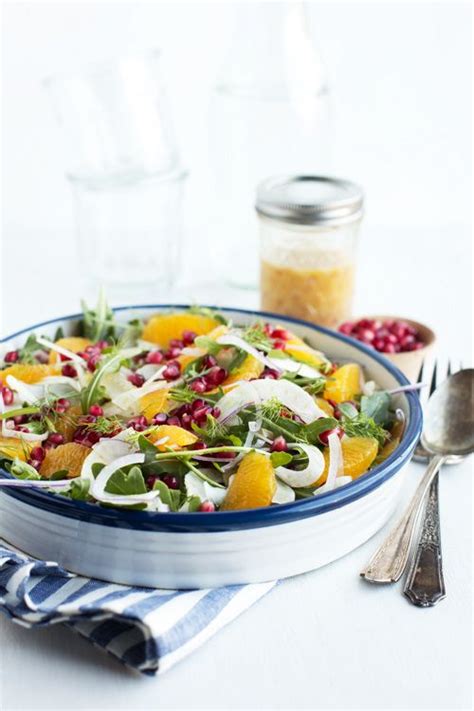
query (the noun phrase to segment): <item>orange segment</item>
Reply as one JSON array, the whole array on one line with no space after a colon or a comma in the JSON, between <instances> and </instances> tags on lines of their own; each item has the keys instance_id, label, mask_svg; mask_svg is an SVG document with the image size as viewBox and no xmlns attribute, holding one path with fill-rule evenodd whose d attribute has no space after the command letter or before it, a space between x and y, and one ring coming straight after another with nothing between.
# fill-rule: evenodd
<instances>
[{"instance_id":1,"label":"orange segment","mask_svg":"<svg viewBox=\"0 0 474 711\"><path fill-rule=\"evenodd\" d=\"M220 510L233 510L259 508L270 505L276 490L276 481L274 469L269 458L262 454L255 452L249 452L242 460L232 481Z\"/></svg>"},{"instance_id":2,"label":"orange segment","mask_svg":"<svg viewBox=\"0 0 474 711\"><path fill-rule=\"evenodd\" d=\"M377 456L378 448L378 443L374 438L355 437L353 438L346 438L341 441L341 445L343 457L343 468L344 474L353 478L357 478L366 472ZM325 483L328 475L329 461L329 448L325 448L323 454L325 462L325 466L323 472L318 480L311 485L313 486L319 486Z\"/></svg>"},{"instance_id":3,"label":"orange segment","mask_svg":"<svg viewBox=\"0 0 474 711\"><path fill-rule=\"evenodd\" d=\"M307 345L300 339L295 337L287 341L284 352L291 356L297 360L313 367L317 369L326 364L327 361L323 358L321 356L318 352Z\"/></svg>"},{"instance_id":4,"label":"orange segment","mask_svg":"<svg viewBox=\"0 0 474 711\"><path fill-rule=\"evenodd\" d=\"M56 365L40 364L26 364L16 363L0 371L0 382L5 383L8 375L11 375L25 383L32 384L39 382L46 377L56 375L60 373L60 369Z\"/></svg>"},{"instance_id":5,"label":"orange segment","mask_svg":"<svg viewBox=\"0 0 474 711\"><path fill-rule=\"evenodd\" d=\"M91 453L91 449L78 443L73 442L61 445L53 449L48 450L39 470L42 477L49 478L56 472L63 470L67 470L67 478L74 478L80 476L83 463L86 457Z\"/></svg>"},{"instance_id":6,"label":"orange segment","mask_svg":"<svg viewBox=\"0 0 474 711\"><path fill-rule=\"evenodd\" d=\"M219 326L219 322L213 318L198 314L194 314L187 312L164 314L154 315L145 326L142 334L142 338L149 342L155 343L164 348L168 347L170 340L175 339L180 339L184 331L188 330L200 335L206 335L214 329Z\"/></svg>"},{"instance_id":7,"label":"orange segment","mask_svg":"<svg viewBox=\"0 0 474 711\"><path fill-rule=\"evenodd\" d=\"M0 437L0 456L4 456L13 459L17 458L26 462L29 457L29 453L34 446L31 442L27 442L18 438Z\"/></svg>"},{"instance_id":8,"label":"orange segment","mask_svg":"<svg viewBox=\"0 0 474 711\"><path fill-rule=\"evenodd\" d=\"M161 412L166 412L169 407L169 400L168 396L169 390L168 388L164 388L146 394L140 398L139 404L141 413L145 416L148 422L151 422L155 415Z\"/></svg>"},{"instance_id":9,"label":"orange segment","mask_svg":"<svg viewBox=\"0 0 474 711\"><path fill-rule=\"evenodd\" d=\"M342 366L329 376L326 385L324 392L324 398L327 400L333 400L338 403L353 399L357 395L361 392L361 376L360 367L356 364L348 364Z\"/></svg>"},{"instance_id":10,"label":"orange segment","mask_svg":"<svg viewBox=\"0 0 474 711\"><path fill-rule=\"evenodd\" d=\"M82 413L82 408L78 405L73 405L68 408L66 412L56 417L54 421L54 426L57 432L63 435L65 442L71 442L75 431L78 425L78 420Z\"/></svg>"},{"instance_id":11,"label":"orange segment","mask_svg":"<svg viewBox=\"0 0 474 711\"><path fill-rule=\"evenodd\" d=\"M58 339L55 343L58 346L68 350L74 353L84 351L87 346L91 345L92 342L88 339L80 337L66 337ZM59 354L55 351L51 350L49 354L49 363L54 364L60 360Z\"/></svg>"},{"instance_id":12,"label":"orange segment","mask_svg":"<svg viewBox=\"0 0 474 711\"><path fill-rule=\"evenodd\" d=\"M239 381L248 381L259 377L264 369L264 365L252 355L247 355L245 359L240 366L233 371L226 379L222 385L224 387Z\"/></svg>"},{"instance_id":13,"label":"orange segment","mask_svg":"<svg viewBox=\"0 0 474 711\"><path fill-rule=\"evenodd\" d=\"M157 446L157 450L164 452L170 449L177 450L195 443L198 439L197 436L187 430L178 426L160 425L146 437L153 443L166 437L167 441Z\"/></svg>"},{"instance_id":14,"label":"orange segment","mask_svg":"<svg viewBox=\"0 0 474 711\"><path fill-rule=\"evenodd\" d=\"M334 410L332 406L325 399L320 397L316 397L315 399L316 403L321 410L326 413L328 417L333 417L334 415Z\"/></svg>"}]
</instances>

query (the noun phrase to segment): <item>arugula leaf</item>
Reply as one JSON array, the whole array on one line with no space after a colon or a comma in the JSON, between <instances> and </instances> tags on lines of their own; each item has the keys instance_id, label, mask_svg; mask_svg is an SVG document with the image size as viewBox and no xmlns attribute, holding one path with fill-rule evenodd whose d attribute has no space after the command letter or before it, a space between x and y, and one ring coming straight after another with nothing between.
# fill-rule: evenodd
<instances>
[{"instance_id":1,"label":"arugula leaf","mask_svg":"<svg viewBox=\"0 0 474 711\"><path fill-rule=\"evenodd\" d=\"M99 294L97 305L95 309L90 309L84 301L81 301L83 312L82 331L84 337L89 339L94 342L101 340L109 340L115 337L116 328L115 319L113 312L107 304L103 288L101 288Z\"/></svg>"},{"instance_id":2,"label":"arugula leaf","mask_svg":"<svg viewBox=\"0 0 474 711\"><path fill-rule=\"evenodd\" d=\"M222 314L208 307L202 307L198 305L194 305L189 308L189 313L205 316L211 318L224 325L229 325L229 320L225 318Z\"/></svg>"},{"instance_id":3,"label":"arugula leaf","mask_svg":"<svg viewBox=\"0 0 474 711\"><path fill-rule=\"evenodd\" d=\"M170 489L164 482L160 480L156 480L153 487L153 490L158 490L160 493L160 498L163 503L169 506L170 510L174 512L178 511L180 506L181 500L181 493L179 489Z\"/></svg>"},{"instance_id":4,"label":"arugula leaf","mask_svg":"<svg viewBox=\"0 0 474 711\"><path fill-rule=\"evenodd\" d=\"M208 414L206 418L206 422L204 426L198 426L194 421L192 424L192 428L195 433L209 445L213 445L230 439L229 429L217 421L212 415Z\"/></svg>"},{"instance_id":5,"label":"arugula leaf","mask_svg":"<svg viewBox=\"0 0 474 711\"><path fill-rule=\"evenodd\" d=\"M361 413L374 420L377 424L381 425L388 424L391 419L389 412L389 409L391 401L390 395L385 391L378 391L369 396L362 395L361 400Z\"/></svg>"},{"instance_id":6,"label":"arugula leaf","mask_svg":"<svg viewBox=\"0 0 474 711\"><path fill-rule=\"evenodd\" d=\"M311 395L316 395L324 391L326 384L326 378L322 377L318 378L311 378L292 372L285 372L282 377L285 379L295 383L304 389Z\"/></svg>"},{"instance_id":7,"label":"arugula leaf","mask_svg":"<svg viewBox=\"0 0 474 711\"><path fill-rule=\"evenodd\" d=\"M351 419L355 417L359 414L357 408L349 402L344 402L339 404L338 405L338 409L344 417Z\"/></svg>"},{"instance_id":8,"label":"arugula leaf","mask_svg":"<svg viewBox=\"0 0 474 711\"><path fill-rule=\"evenodd\" d=\"M37 480L41 479L39 474L34 467L19 459L15 458L13 461L7 468L9 471L15 478L25 480Z\"/></svg>"},{"instance_id":9,"label":"arugula leaf","mask_svg":"<svg viewBox=\"0 0 474 711\"><path fill-rule=\"evenodd\" d=\"M49 477L51 481L57 480L61 480L67 478L68 474L68 469L60 469L62 470L58 470L55 472Z\"/></svg>"},{"instance_id":10,"label":"arugula leaf","mask_svg":"<svg viewBox=\"0 0 474 711\"><path fill-rule=\"evenodd\" d=\"M95 478L99 475L102 470L106 465L100 462L96 462L91 465L91 469L93 477Z\"/></svg>"},{"instance_id":11,"label":"arugula leaf","mask_svg":"<svg viewBox=\"0 0 474 711\"><path fill-rule=\"evenodd\" d=\"M58 327L55 332L54 339L53 337L53 342L55 342L59 340L60 339L64 338L64 331L62 327Z\"/></svg>"},{"instance_id":12,"label":"arugula leaf","mask_svg":"<svg viewBox=\"0 0 474 711\"><path fill-rule=\"evenodd\" d=\"M204 350L209 354L214 356L218 354L220 350L225 346L219 344L214 340L207 336L203 335L197 337L194 342L195 346ZM197 361L193 361L194 364Z\"/></svg>"},{"instance_id":13,"label":"arugula leaf","mask_svg":"<svg viewBox=\"0 0 474 711\"><path fill-rule=\"evenodd\" d=\"M197 512L201 504L201 499L197 496L192 495L194 496L187 497L186 502L188 505L187 511L190 512Z\"/></svg>"},{"instance_id":14,"label":"arugula leaf","mask_svg":"<svg viewBox=\"0 0 474 711\"><path fill-rule=\"evenodd\" d=\"M106 373L119 369L121 362L127 358L126 352L113 350L100 363L93 375L87 387L82 390L81 395L81 405L84 413L88 413L90 406L103 400L105 395L103 387L99 384L102 378ZM130 349L129 353L134 352L134 349Z\"/></svg>"},{"instance_id":15,"label":"arugula leaf","mask_svg":"<svg viewBox=\"0 0 474 711\"><path fill-rule=\"evenodd\" d=\"M310 443L319 442L319 435L323 432L327 430L335 428L338 424L337 419L330 417L320 418L306 426L304 431L306 435L307 439Z\"/></svg>"},{"instance_id":16,"label":"arugula leaf","mask_svg":"<svg viewBox=\"0 0 474 711\"><path fill-rule=\"evenodd\" d=\"M124 469L120 469L114 472L107 482L105 489L106 492L111 494L126 495L130 495L146 493L147 491L143 475L139 467L134 464L127 473Z\"/></svg>"},{"instance_id":17,"label":"arugula leaf","mask_svg":"<svg viewBox=\"0 0 474 711\"><path fill-rule=\"evenodd\" d=\"M270 456L270 460L274 469L281 466L285 466L292 461L293 457L290 453L281 451L283 452L273 452Z\"/></svg>"},{"instance_id":18,"label":"arugula leaf","mask_svg":"<svg viewBox=\"0 0 474 711\"><path fill-rule=\"evenodd\" d=\"M80 478L73 479L68 493L70 497L75 500L86 501L89 497L90 479Z\"/></svg>"},{"instance_id":19,"label":"arugula leaf","mask_svg":"<svg viewBox=\"0 0 474 711\"><path fill-rule=\"evenodd\" d=\"M35 356L35 353L43 348L36 340L36 335L33 333L28 336L26 341L23 346L19 350L19 359L21 363L28 364L33 364L37 363Z\"/></svg>"}]
</instances>

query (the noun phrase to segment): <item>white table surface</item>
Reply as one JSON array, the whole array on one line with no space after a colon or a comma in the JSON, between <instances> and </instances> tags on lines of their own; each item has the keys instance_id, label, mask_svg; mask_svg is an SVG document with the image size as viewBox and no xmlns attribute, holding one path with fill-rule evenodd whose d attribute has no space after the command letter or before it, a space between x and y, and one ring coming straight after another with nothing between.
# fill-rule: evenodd
<instances>
[{"instance_id":1,"label":"white table surface","mask_svg":"<svg viewBox=\"0 0 474 711\"><path fill-rule=\"evenodd\" d=\"M472 463L467 461L442 473L440 483L442 528L447 598L434 609L413 608L402 596L400 585L374 588L359 579L358 573L386 531L344 558L320 570L286 581L179 665L159 678L138 678L65 628L25 630L0 617L0 707L5 711L36 709L241 709L262 708L424 709L469 708L471 696L471 563ZM393 231L368 225L362 243L356 313L395 312L430 323L439 334L439 355L463 359L464 365L470 364L470 232L455 225L439 229ZM85 287L68 257L71 247L56 234L42 235L41 239L19 232L5 245L3 278L4 316L3 334L41 320L77 310L77 300ZM210 284L179 289L176 297L253 307L258 302L255 293L231 292ZM19 291L16 272L6 267L25 253L29 249L29 263L36 265ZM408 496L422 473L422 465L409 464L405 492ZM146 302L158 298L154 289L147 289ZM128 301L128 294L114 301Z\"/></svg>"}]
</instances>

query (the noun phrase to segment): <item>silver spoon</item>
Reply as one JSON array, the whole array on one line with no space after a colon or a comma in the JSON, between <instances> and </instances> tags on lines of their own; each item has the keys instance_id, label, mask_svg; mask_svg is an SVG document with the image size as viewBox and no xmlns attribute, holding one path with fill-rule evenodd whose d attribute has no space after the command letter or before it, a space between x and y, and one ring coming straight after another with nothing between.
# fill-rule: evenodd
<instances>
[{"instance_id":1,"label":"silver spoon","mask_svg":"<svg viewBox=\"0 0 474 711\"><path fill-rule=\"evenodd\" d=\"M433 456L423 477L417 487L408 508L398 523L375 553L364 570L360 573L367 581L377 583L390 583L398 580L405 569L416 526L426 493L437 472L451 455L469 455L474 451L474 369L467 369L450 376L434 393L428 402L426 409L422 444Z\"/></svg>"}]
</instances>

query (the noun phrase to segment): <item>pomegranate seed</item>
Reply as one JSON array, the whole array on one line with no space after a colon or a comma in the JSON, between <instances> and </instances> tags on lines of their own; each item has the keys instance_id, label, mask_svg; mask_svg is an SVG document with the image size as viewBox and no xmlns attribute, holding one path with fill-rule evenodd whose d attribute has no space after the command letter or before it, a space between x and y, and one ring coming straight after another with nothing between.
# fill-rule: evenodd
<instances>
[{"instance_id":1,"label":"pomegranate seed","mask_svg":"<svg viewBox=\"0 0 474 711\"><path fill-rule=\"evenodd\" d=\"M389 333L386 337L385 339L386 343L395 344L398 342L398 337L392 333Z\"/></svg>"},{"instance_id":2,"label":"pomegranate seed","mask_svg":"<svg viewBox=\"0 0 474 711\"><path fill-rule=\"evenodd\" d=\"M44 445L44 446L48 446L48 448L58 447L59 445L64 443L64 439L63 435L58 432L52 432L49 436Z\"/></svg>"},{"instance_id":3,"label":"pomegranate seed","mask_svg":"<svg viewBox=\"0 0 474 711\"><path fill-rule=\"evenodd\" d=\"M384 340L380 338L378 338L373 341L373 344L372 344L377 351L381 352L384 350L385 344Z\"/></svg>"},{"instance_id":4,"label":"pomegranate seed","mask_svg":"<svg viewBox=\"0 0 474 711\"><path fill-rule=\"evenodd\" d=\"M89 411L90 415L91 415L95 417L103 416L104 413L102 407L97 404L94 404L90 406Z\"/></svg>"},{"instance_id":5,"label":"pomegranate seed","mask_svg":"<svg viewBox=\"0 0 474 711\"><path fill-rule=\"evenodd\" d=\"M399 339L403 338L406 334L406 324L403 322L398 321L393 324L389 330L397 339Z\"/></svg>"},{"instance_id":6,"label":"pomegranate seed","mask_svg":"<svg viewBox=\"0 0 474 711\"><path fill-rule=\"evenodd\" d=\"M161 478L163 482L164 483L171 489L179 489L179 482L176 476L170 475L163 475Z\"/></svg>"},{"instance_id":7,"label":"pomegranate seed","mask_svg":"<svg viewBox=\"0 0 474 711\"><path fill-rule=\"evenodd\" d=\"M44 449L42 447L38 446L33 448L30 453L30 458L35 460L42 461L44 458L46 453Z\"/></svg>"},{"instance_id":8,"label":"pomegranate seed","mask_svg":"<svg viewBox=\"0 0 474 711\"><path fill-rule=\"evenodd\" d=\"M37 470L41 467L42 461L43 460L38 460L34 459L30 458L32 459L29 459L28 464Z\"/></svg>"},{"instance_id":9,"label":"pomegranate seed","mask_svg":"<svg viewBox=\"0 0 474 711\"><path fill-rule=\"evenodd\" d=\"M363 318L358 321L356 325L360 328L365 329L373 329L374 325L374 321L371 319L367 319Z\"/></svg>"},{"instance_id":10,"label":"pomegranate seed","mask_svg":"<svg viewBox=\"0 0 474 711\"><path fill-rule=\"evenodd\" d=\"M386 342L383 351L385 353L395 353L396 351L396 344L388 342Z\"/></svg>"},{"instance_id":11,"label":"pomegranate seed","mask_svg":"<svg viewBox=\"0 0 474 711\"><path fill-rule=\"evenodd\" d=\"M277 328L272 331L271 336L272 338L285 341L289 340L291 336L289 332L285 329L279 328Z\"/></svg>"},{"instance_id":12,"label":"pomegranate seed","mask_svg":"<svg viewBox=\"0 0 474 711\"><path fill-rule=\"evenodd\" d=\"M182 340L178 339L171 339L169 342L168 347L171 348L177 348L182 349L184 346L184 344Z\"/></svg>"},{"instance_id":13,"label":"pomegranate seed","mask_svg":"<svg viewBox=\"0 0 474 711\"><path fill-rule=\"evenodd\" d=\"M168 418L167 424L171 426L176 426L180 427L181 426L181 422L179 417L175 416L172 416Z\"/></svg>"},{"instance_id":14,"label":"pomegranate seed","mask_svg":"<svg viewBox=\"0 0 474 711\"><path fill-rule=\"evenodd\" d=\"M377 328L375 334L376 338L384 339L385 338L389 335L389 333L388 329L383 326L379 328Z\"/></svg>"},{"instance_id":15,"label":"pomegranate seed","mask_svg":"<svg viewBox=\"0 0 474 711\"><path fill-rule=\"evenodd\" d=\"M236 457L236 453L228 451L229 452L215 452L213 456L217 458L229 460L229 459L233 459ZM222 444L219 446L227 446Z\"/></svg>"},{"instance_id":16,"label":"pomegranate seed","mask_svg":"<svg viewBox=\"0 0 474 711\"><path fill-rule=\"evenodd\" d=\"M16 350L12 351L10 351L5 354L4 359L5 363L14 363L18 361L19 357L19 352Z\"/></svg>"},{"instance_id":17,"label":"pomegranate seed","mask_svg":"<svg viewBox=\"0 0 474 711\"><path fill-rule=\"evenodd\" d=\"M180 375L181 371L181 367L179 363L173 360L169 362L163 372L163 376L165 380L169 381L177 379Z\"/></svg>"},{"instance_id":18,"label":"pomegranate seed","mask_svg":"<svg viewBox=\"0 0 474 711\"><path fill-rule=\"evenodd\" d=\"M62 414L67 411L71 404L69 400L65 398L59 398L56 402L54 406L55 413Z\"/></svg>"},{"instance_id":19,"label":"pomegranate seed","mask_svg":"<svg viewBox=\"0 0 474 711\"><path fill-rule=\"evenodd\" d=\"M80 420L81 424L84 423L95 423L96 421L96 417L92 415L88 414L90 415L85 415L81 416Z\"/></svg>"},{"instance_id":20,"label":"pomegranate seed","mask_svg":"<svg viewBox=\"0 0 474 711\"><path fill-rule=\"evenodd\" d=\"M191 412L193 412L193 413L197 410L206 405L206 404L203 399L197 398L199 399L194 400L192 404L191 405Z\"/></svg>"},{"instance_id":21,"label":"pomegranate seed","mask_svg":"<svg viewBox=\"0 0 474 711\"><path fill-rule=\"evenodd\" d=\"M126 426L132 428L136 431L140 432L145 430L148 426L147 420L146 420L145 416L141 415L132 418L128 421Z\"/></svg>"},{"instance_id":22,"label":"pomegranate seed","mask_svg":"<svg viewBox=\"0 0 474 711\"><path fill-rule=\"evenodd\" d=\"M165 358L168 360L173 360L180 356L181 354L181 349L175 347L168 349L164 354Z\"/></svg>"},{"instance_id":23,"label":"pomegranate seed","mask_svg":"<svg viewBox=\"0 0 474 711\"><path fill-rule=\"evenodd\" d=\"M207 370L208 369L213 367L217 365L217 361L215 357L211 355L207 354L209 355L204 356L202 363L202 367Z\"/></svg>"},{"instance_id":24,"label":"pomegranate seed","mask_svg":"<svg viewBox=\"0 0 474 711\"><path fill-rule=\"evenodd\" d=\"M286 441L284 437L283 436L279 436L274 439L274 440L270 448L271 453L272 452L284 452L288 451L288 446Z\"/></svg>"},{"instance_id":25,"label":"pomegranate seed","mask_svg":"<svg viewBox=\"0 0 474 711\"><path fill-rule=\"evenodd\" d=\"M193 421L193 416L189 414L185 413L181 416L181 419L182 427L189 430L191 429L191 425Z\"/></svg>"},{"instance_id":26,"label":"pomegranate seed","mask_svg":"<svg viewBox=\"0 0 474 711\"><path fill-rule=\"evenodd\" d=\"M35 355L36 361L42 364L46 364L49 362L49 358L48 354L44 351L38 351Z\"/></svg>"},{"instance_id":27,"label":"pomegranate seed","mask_svg":"<svg viewBox=\"0 0 474 711\"><path fill-rule=\"evenodd\" d=\"M12 390L6 386L5 386L1 388L1 392L3 399L4 404L8 406L12 404L14 400L14 394Z\"/></svg>"},{"instance_id":28,"label":"pomegranate seed","mask_svg":"<svg viewBox=\"0 0 474 711\"><path fill-rule=\"evenodd\" d=\"M193 344L197 336L198 335L194 332L189 330L185 330L182 335L182 338L183 344L188 346Z\"/></svg>"},{"instance_id":29,"label":"pomegranate seed","mask_svg":"<svg viewBox=\"0 0 474 711\"><path fill-rule=\"evenodd\" d=\"M339 326L339 327L338 331L346 335L351 335L353 328L354 324L350 322L345 322Z\"/></svg>"},{"instance_id":30,"label":"pomegranate seed","mask_svg":"<svg viewBox=\"0 0 474 711\"><path fill-rule=\"evenodd\" d=\"M87 367L90 372L94 372L96 368L96 367L100 360L100 356L99 354L95 354L95 355L90 356L87 363Z\"/></svg>"},{"instance_id":31,"label":"pomegranate seed","mask_svg":"<svg viewBox=\"0 0 474 711\"><path fill-rule=\"evenodd\" d=\"M218 366L214 366L204 378L206 383L210 387L217 387L224 382L228 375L227 371L225 369Z\"/></svg>"},{"instance_id":32,"label":"pomegranate seed","mask_svg":"<svg viewBox=\"0 0 474 711\"><path fill-rule=\"evenodd\" d=\"M94 345L101 351L102 351L110 346L106 340L100 340Z\"/></svg>"},{"instance_id":33,"label":"pomegranate seed","mask_svg":"<svg viewBox=\"0 0 474 711\"><path fill-rule=\"evenodd\" d=\"M197 393L203 393L205 392L207 388L206 384L204 380L200 378L191 382L189 386L191 390L192 390Z\"/></svg>"},{"instance_id":34,"label":"pomegranate seed","mask_svg":"<svg viewBox=\"0 0 474 711\"><path fill-rule=\"evenodd\" d=\"M286 346L286 344L284 341L278 340L273 343L273 348L276 349L280 350L284 350Z\"/></svg>"},{"instance_id":35,"label":"pomegranate seed","mask_svg":"<svg viewBox=\"0 0 474 711\"><path fill-rule=\"evenodd\" d=\"M408 334L401 338L400 342L401 350L410 350L410 346L412 346L415 342L416 344L416 339L414 335Z\"/></svg>"},{"instance_id":36,"label":"pomegranate seed","mask_svg":"<svg viewBox=\"0 0 474 711\"><path fill-rule=\"evenodd\" d=\"M168 415L165 413L158 413L154 416L152 421L154 425L161 425L166 423L168 419Z\"/></svg>"},{"instance_id":37,"label":"pomegranate seed","mask_svg":"<svg viewBox=\"0 0 474 711\"><path fill-rule=\"evenodd\" d=\"M146 483L147 488L150 490L152 490L156 481L159 478L155 475L149 475L146 479L145 483Z\"/></svg>"},{"instance_id":38,"label":"pomegranate seed","mask_svg":"<svg viewBox=\"0 0 474 711\"><path fill-rule=\"evenodd\" d=\"M198 441L194 443L191 448L194 450L199 450L206 449L206 445L205 443L201 441Z\"/></svg>"},{"instance_id":39,"label":"pomegranate seed","mask_svg":"<svg viewBox=\"0 0 474 711\"><path fill-rule=\"evenodd\" d=\"M328 444L328 440L329 436L333 433L337 433L338 437L341 439L344 433L342 429L338 427L335 428L323 431L319 436L321 443L327 446Z\"/></svg>"},{"instance_id":40,"label":"pomegranate seed","mask_svg":"<svg viewBox=\"0 0 474 711\"><path fill-rule=\"evenodd\" d=\"M16 431L25 432L29 432L28 428L24 425L19 424L19 425L14 426L14 428Z\"/></svg>"},{"instance_id":41,"label":"pomegranate seed","mask_svg":"<svg viewBox=\"0 0 474 711\"><path fill-rule=\"evenodd\" d=\"M133 373L127 376L127 380L137 387L142 387L143 383L144 384L145 380L144 376L138 373Z\"/></svg>"},{"instance_id":42,"label":"pomegranate seed","mask_svg":"<svg viewBox=\"0 0 474 711\"><path fill-rule=\"evenodd\" d=\"M279 374L276 370L265 367L264 371L262 372L261 379L277 379L279 378Z\"/></svg>"},{"instance_id":43,"label":"pomegranate seed","mask_svg":"<svg viewBox=\"0 0 474 711\"><path fill-rule=\"evenodd\" d=\"M95 355L99 355L101 351L101 349L96 345L88 345L85 349L85 353L89 355L89 357Z\"/></svg>"},{"instance_id":44,"label":"pomegranate seed","mask_svg":"<svg viewBox=\"0 0 474 711\"><path fill-rule=\"evenodd\" d=\"M221 412L220 408L216 407L214 407L211 412L212 416L216 419L220 418Z\"/></svg>"},{"instance_id":45,"label":"pomegranate seed","mask_svg":"<svg viewBox=\"0 0 474 711\"><path fill-rule=\"evenodd\" d=\"M364 328L356 333L358 339L365 343L370 343L374 340L375 336L375 335L374 331L368 328Z\"/></svg>"},{"instance_id":46,"label":"pomegranate seed","mask_svg":"<svg viewBox=\"0 0 474 711\"><path fill-rule=\"evenodd\" d=\"M418 350L423 348L424 346L425 345L421 342L419 341L415 343L413 347L413 350Z\"/></svg>"},{"instance_id":47,"label":"pomegranate seed","mask_svg":"<svg viewBox=\"0 0 474 711\"><path fill-rule=\"evenodd\" d=\"M199 512L207 512L205 513L215 512L215 507L214 503L208 500L206 500L201 503L199 507Z\"/></svg>"},{"instance_id":48,"label":"pomegranate seed","mask_svg":"<svg viewBox=\"0 0 474 711\"><path fill-rule=\"evenodd\" d=\"M77 376L77 372L76 368L72 365L68 363L62 367L62 375L73 378Z\"/></svg>"},{"instance_id":49,"label":"pomegranate seed","mask_svg":"<svg viewBox=\"0 0 474 711\"><path fill-rule=\"evenodd\" d=\"M14 416L13 419L15 425L20 425L26 422L27 421L27 417L24 415L16 415L18 416Z\"/></svg>"},{"instance_id":50,"label":"pomegranate seed","mask_svg":"<svg viewBox=\"0 0 474 711\"><path fill-rule=\"evenodd\" d=\"M199 408L195 411L194 410L193 416L197 423L203 422L207 419L207 414L211 414L211 408L205 405L203 407Z\"/></svg>"},{"instance_id":51,"label":"pomegranate seed","mask_svg":"<svg viewBox=\"0 0 474 711\"><path fill-rule=\"evenodd\" d=\"M160 364L163 360L163 355L160 351L156 350L158 351L151 351L147 354L146 359L146 363L153 364Z\"/></svg>"}]
</instances>

